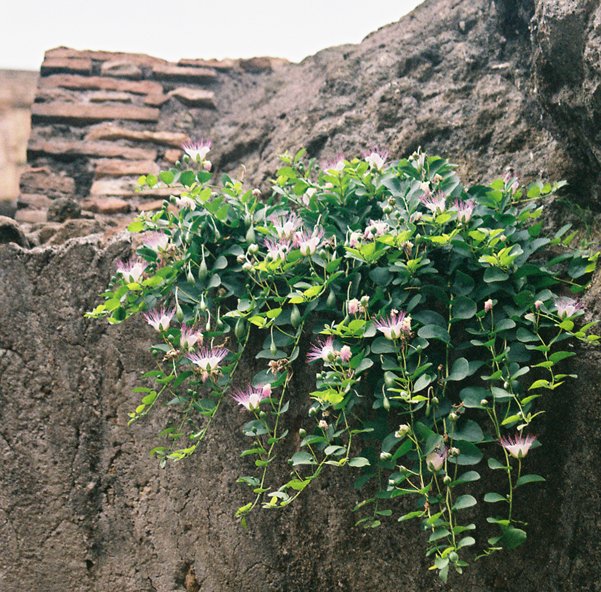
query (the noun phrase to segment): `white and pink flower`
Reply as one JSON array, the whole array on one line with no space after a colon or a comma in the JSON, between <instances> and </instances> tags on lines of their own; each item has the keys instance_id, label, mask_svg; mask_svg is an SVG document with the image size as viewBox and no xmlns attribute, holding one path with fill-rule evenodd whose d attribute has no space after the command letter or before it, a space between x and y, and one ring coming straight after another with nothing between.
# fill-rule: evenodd
<instances>
[{"instance_id":1,"label":"white and pink flower","mask_svg":"<svg viewBox=\"0 0 601 592\"><path fill-rule=\"evenodd\" d=\"M210 378L214 378L219 375L221 369L220 364L230 352L224 348L203 348L197 353L188 354L187 358L199 369L203 383Z\"/></svg>"},{"instance_id":2,"label":"white and pink flower","mask_svg":"<svg viewBox=\"0 0 601 592\"><path fill-rule=\"evenodd\" d=\"M138 283L142 278L147 265L147 263L141 259L135 258L126 262L122 261L117 262L116 267L116 271L129 283Z\"/></svg>"},{"instance_id":3,"label":"white and pink flower","mask_svg":"<svg viewBox=\"0 0 601 592\"><path fill-rule=\"evenodd\" d=\"M395 311L393 310L390 316L375 323L377 329L382 332L385 338L389 340L398 340L398 339L410 337L411 333L411 323L412 319L410 315L402 311Z\"/></svg>"},{"instance_id":4,"label":"white and pink flower","mask_svg":"<svg viewBox=\"0 0 601 592\"><path fill-rule=\"evenodd\" d=\"M519 459L524 458L528 453L532 445L536 439L536 437L532 435L526 435L519 433L512 437L510 436L505 436L500 439L500 443L505 450L514 458Z\"/></svg>"},{"instance_id":5,"label":"white and pink flower","mask_svg":"<svg viewBox=\"0 0 601 592\"><path fill-rule=\"evenodd\" d=\"M302 220L294 213L290 213L287 215L281 213L273 216L270 219L277 235L280 240L285 240L292 241L297 230L299 230L302 225Z\"/></svg>"},{"instance_id":6,"label":"white and pink flower","mask_svg":"<svg viewBox=\"0 0 601 592\"><path fill-rule=\"evenodd\" d=\"M185 323L181 325L180 342L180 348L185 351L190 351L197 345L202 345L203 341L203 335L201 331L188 327Z\"/></svg>"},{"instance_id":7,"label":"white and pink flower","mask_svg":"<svg viewBox=\"0 0 601 592\"><path fill-rule=\"evenodd\" d=\"M345 166L345 160L344 155L340 153L341 154L336 155L333 160L328 161L324 161L321 166L322 170L329 174L334 174L336 175L343 171Z\"/></svg>"},{"instance_id":8,"label":"white and pink flower","mask_svg":"<svg viewBox=\"0 0 601 592\"><path fill-rule=\"evenodd\" d=\"M475 205L475 202L472 200L460 201L456 200L454 203L454 207L457 213L457 219L459 222L466 223L471 219Z\"/></svg>"},{"instance_id":9,"label":"white and pink flower","mask_svg":"<svg viewBox=\"0 0 601 592\"><path fill-rule=\"evenodd\" d=\"M363 233L363 237L368 240L372 240L375 238L382 236L388 232L389 226L385 221L381 220L370 220L368 225Z\"/></svg>"},{"instance_id":10,"label":"white and pink flower","mask_svg":"<svg viewBox=\"0 0 601 592\"><path fill-rule=\"evenodd\" d=\"M288 240L275 240L265 239L264 243L267 250L266 258L272 261L277 261L284 262L291 248L291 242Z\"/></svg>"},{"instance_id":11,"label":"white and pink flower","mask_svg":"<svg viewBox=\"0 0 601 592\"><path fill-rule=\"evenodd\" d=\"M145 235L143 245L157 252L166 251L169 245L169 236L161 232L152 232Z\"/></svg>"},{"instance_id":12,"label":"white and pink flower","mask_svg":"<svg viewBox=\"0 0 601 592\"><path fill-rule=\"evenodd\" d=\"M261 387L255 388L251 386L244 390L237 391L232 397L236 402L248 411L254 411L259 409L261 401L271 396L271 384L266 384Z\"/></svg>"},{"instance_id":13,"label":"white and pink flower","mask_svg":"<svg viewBox=\"0 0 601 592\"><path fill-rule=\"evenodd\" d=\"M568 297L559 298L555 301L556 311L560 318L568 318L573 316L577 313L583 309L582 304L576 300Z\"/></svg>"},{"instance_id":14,"label":"white and pink flower","mask_svg":"<svg viewBox=\"0 0 601 592\"><path fill-rule=\"evenodd\" d=\"M167 310L164 308L148 312L143 315L149 325L153 327L156 331L163 332L169 329L171 320L175 314L175 309Z\"/></svg>"},{"instance_id":15,"label":"white and pink flower","mask_svg":"<svg viewBox=\"0 0 601 592\"><path fill-rule=\"evenodd\" d=\"M369 164L371 168L380 171L384 168L385 163L388 156L388 152L386 152L373 149L369 152L365 152L363 155L364 160Z\"/></svg>"},{"instance_id":16,"label":"white and pink flower","mask_svg":"<svg viewBox=\"0 0 601 592\"><path fill-rule=\"evenodd\" d=\"M321 240L323 236L323 230L316 226L311 233L306 230L296 232L294 238L294 243L297 248L299 248L301 255L306 256L314 255L320 245Z\"/></svg>"},{"instance_id":17,"label":"white and pink flower","mask_svg":"<svg viewBox=\"0 0 601 592\"><path fill-rule=\"evenodd\" d=\"M446 207L446 198L445 194L441 192L438 192L434 194L426 194L420 197L420 200L423 205L434 214L439 214L445 211Z\"/></svg>"},{"instance_id":18,"label":"white and pink flower","mask_svg":"<svg viewBox=\"0 0 601 592\"><path fill-rule=\"evenodd\" d=\"M334 338L330 336L324 339L318 339L317 343L312 345L307 355L307 361L311 362L319 360L326 362L334 362L339 355L334 346Z\"/></svg>"},{"instance_id":19,"label":"white and pink flower","mask_svg":"<svg viewBox=\"0 0 601 592\"><path fill-rule=\"evenodd\" d=\"M195 142L190 142L182 145L182 148L191 160L198 163L202 163L209 152L212 144L210 140L200 140Z\"/></svg>"}]
</instances>

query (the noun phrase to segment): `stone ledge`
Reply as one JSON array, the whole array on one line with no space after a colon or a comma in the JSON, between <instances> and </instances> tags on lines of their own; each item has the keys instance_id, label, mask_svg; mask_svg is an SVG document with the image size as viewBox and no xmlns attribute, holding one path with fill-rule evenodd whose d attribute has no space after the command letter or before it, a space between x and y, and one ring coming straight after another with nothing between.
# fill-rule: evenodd
<instances>
[{"instance_id":1,"label":"stone ledge","mask_svg":"<svg viewBox=\"0 0 601 592\"><path fill-rule=\"evenodd\" d=\"M123 160L101 160L96 162L95 169L95 178L108 177L118 177L135 175L156 174L159 172L160 168L154 161L150 160L129 161Z\"/></svg>"},{"instance_id":2,"label":"stone ledge","mask_svg":"<svg viewBox=\"0 0 601 592\"><path fill-rule=\"evenodd\" d=\"M129 105L95 105L60 102L40 103L32 105L32 120L80 123L84 124L96 121L109 120L127 120L151 122L159 122L160 110L154 108Z\"/></svg>"},{"instance_id":3,"label":"stone ledge","mask_svg":"<svg viewBox=\"0 0 601 592\"><path fill-rule=\"evenodd\" d=\"M81 74L92 74L93 65L92 60L88 58L76 57L72 58L46 57L41 66L41 75L44 76L54 73L67 73L71 72Z\"/></svg>"},{"instance_id":4,"label":"stone ledge","mask_svg":"<svg viewBox=\"0 0 601 592\"><path fill-rule=\"evenodd\" d=\"M179 87L167 93L169 97L172 97L189 106L212 108L212 109L216 108L215 96L214 92L203 89L184 87Z\"/></svg>"},{"instance_id":5,"label":"stone ledge","mask_svg":"<svg viewBox=\"0 0 601 592\"><path fill-rule=\"evenodd\" d=\"M31 140L28 146L28 153L54 156L58 159L72 160L79 157L119 158L129 160L149 160L154 161L157 157L157 151L153 149L124 147L113 143L95 142L67 141L63 140Z\"/></svg>"},{"instance_id":6,"label":"stone ledge","mask_svg":"<svg viewBox=\"0 0 601 592\"><path fill-rule=\"evenodd\" d=\"M85 139L86 141L105 140L125 140L141 142L150 142L162 145L178 147L189 140L189 136L181 132L134 130L125 128L110 124L104 124L93 128L87 133Z\"/></svg>"},{"instance_id":7,"label":"stone ledge","mask_svg":"<svg viewBox=\"0 0 601 592\"><path fill-rule=\"evenodd\" d=\"M213 69L207 68L185 67L168 64L162 65L153 66L153 75L154 79L199 82L209 82L215 80L217 76L217 72Z\"/></svg>"},{"instance_id":8,"label":"stone ledge","mask_svg":"<svg viewBox=\"0 0 601 592\"><path fill-rule=\"evenodd\" d=\"M41 88L54 88L59 87L78 90L108 90L123 91L141 95L162 94L163 88L159 82L147 80L138 81L98 76L83 76L64 74L58 74L41 78L39 84Z\"/></svg>"}]
</instances>

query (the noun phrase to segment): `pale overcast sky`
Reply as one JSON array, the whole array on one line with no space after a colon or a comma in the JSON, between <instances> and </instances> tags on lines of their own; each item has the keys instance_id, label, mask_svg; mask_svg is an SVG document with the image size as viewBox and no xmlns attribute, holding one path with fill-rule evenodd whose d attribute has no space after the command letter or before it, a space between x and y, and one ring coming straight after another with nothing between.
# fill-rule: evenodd
<instances>
[{"instance_id":1,"label":"pale overcast sky","mask_svg":"<svg viewBox=\"0 0 601 592\"><path fill-rule=\"evenodd\" d=\"M45 49L63 45L75 48L145 53L175 61L184 57L208 58L245 57L264 55L284 57L296 62L324 48L345 43L357 43L370 32L384 25L396 21L423 0L300 0L296 2L279 0L2 0L0 32L0 69L39 69Z\"/></svg>"}]
</instances>

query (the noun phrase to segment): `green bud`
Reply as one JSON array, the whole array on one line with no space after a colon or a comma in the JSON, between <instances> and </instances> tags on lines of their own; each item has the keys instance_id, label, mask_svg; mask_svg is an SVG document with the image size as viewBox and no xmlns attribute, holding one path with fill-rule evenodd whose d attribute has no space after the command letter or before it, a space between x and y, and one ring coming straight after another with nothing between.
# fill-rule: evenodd
<instances>
[{"instance_id":1,"label":"green bud","mask_svg":"<svg viewBox=\"0 0 601 592\"><path fill-rule=\"evenodd\" d=\"M383 408L387 411L389 411L391 406L390 407L390 402L388 398L385 395L383 398Z\"/></svg>"},{"instance_id":2,"label":"green bud","mask_svg":"<svg viewBox=\"0 0 601 592\"><path fill-rule=\"evenodd\" d=\"M335 293L331 290L329 293L326 303L326 305L330 308L334 307L336 303L336 297Z\"/></svg>"},{"instance_id":3,"label":"green bud","mask_svg":"<svg viewBox=\"0 0 601 592\"><path fill-rule=\"evenodd\" d=\"M390 459L391 457L392 459L392 454L388 452L381 452L380 455L380 460L385 461Z\"/></svg>"},{"instance_id":4,"label":"green bud","mask_svg":"<svg viewBox=\"0 0 601 592\"><path fill-rule=\"evenodd\" d=\"M247 229L246 237L245 237L247 242L253 244L251 243L255 243L256 239L256 236L255 231L253 226L250 226L248 230Z\"/></svg>"},{"instance_id":5,"label":"green bud","mask_svg":"<svg viewBox=\"0 0 601 592\"><path fill-rule=\"evenodd\" d=\"M234 332L237 340L239 340L243 339L246 333L246 324L244 319L240 317L237 321L236 323Z\"/></svg>"},{"instance_id":6,"label":"green bud","mask_svg":"<svg viewBox=\"0 0 601 592\"><path fill-rule=\"evenodd\" d=\"M483 406L487 406L488 404L488 400L486 399L482 399L480 402L481 405Z\"/></svg>"},{"instance_id":7,"label":"green bud","mask_svg":"<svg viewBox=\"0 0 601 592\"><path fill-rule=\"evenodd\" d=\"M386 372L384 376L384 380L387 387L393 387L396 383L397 376L394 373L390 372Z\"/></svg>"},{"instance_id":8,"label":"green bud","mask_svg":"<svg viewBox=\"0 0 601 592\"><path fill-rule=\"evenodd\" d=\"M271 355L275 356L277 352L277 347L273 339L271 340L270 351Z\"/></svg>"},{"instance_id":9,"label":"green bud","mask_svg":"<svg viewBox=\"0 0 601 592\"><path fill-rule=\"evenodd\" d=\"M293 304L290 316L291 325L296 329L299 325L301 321L301 315L298 306L294 305Z\"/></svg>"},{"instance_id":10,"label":"green bud","mask_svg":"<svg viewBox=\"0 0 601 592\"><path fill-rule=\"evenodd\" d=\"M204 280L207 276L208 274L208 270L204 256L203 257L199 266L199 269L198 276L200 280Z\"/></svg>"},{"instance_id":11,"label":"green bud","mask_svg":"<svg viewBox=\"0 0 601 592\"><path fill-rule=\"evenodd\" d=\"M305 429L304 428L300 428L298 434L299 432L299 436L302 438L306 437L307 433Z\"/></svg>"},{"instance_id":12,"label":"green bud","mask_svg":"<svg viewBox=\"0 0 601 592\"><path fill-rule=\"evenodd\" d=\"M449 554L449 560L452 564L453 563L457 562L459 558L458 554L454 551Z\"/></svg>"},{"instance_id":13,"label":"green bud","mask_svg":"<svg viewBox=\"0 0 601 592\"><path fill-rule=\"evenodd\" d=\"M450 476L449 475L445 475L443 482L445 485L449 485L450 484L452 480Z\"/></svg>"},{"instance_id":14,"label":"green bud","mask_svg":"<svg viewBox=\"0 0 601 592\"><path fill-rule=\"evenodd\" d=\"M455 422L457 421L459 417L457 413L453 412L451 412L448 417L450 421Z\"/></svg>"},{"instance_id":15,"label":"green bud","mask_svg":"<svg viewBox=\"0 0 601 592\"><path fill-rule=\"evenodd\" d=\"M431 404L437 405L439 404L439 400L438 397L432 397L431 402L433 403Z\"/></svg>"},{"instance_id":16,"label":"green bud","mask_svg":"<svg viewBox=\"0 0 601 592\"><path fill-rule=\"evenodd\" d=\"M178 302L176 300L176 319L181 323L184 319L184 314L182 309Z\"/></svg>"}]
</instances>

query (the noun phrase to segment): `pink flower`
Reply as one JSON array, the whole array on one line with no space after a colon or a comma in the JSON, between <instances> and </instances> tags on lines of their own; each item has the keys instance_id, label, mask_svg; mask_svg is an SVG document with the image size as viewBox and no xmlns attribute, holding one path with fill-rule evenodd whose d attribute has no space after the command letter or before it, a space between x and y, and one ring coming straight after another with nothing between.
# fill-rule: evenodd
<instances>
[{"instance_id":1,"label":"pink flower","mask_svg":"<svg viewBox=\"0 0 601 592\"><path fill-rule=\"evenodd\" d=\"M117 273L121 274L127 283L138 283L142 277L147 266L146 262L140 259L132 259L127 262L119 261L116 266Z\"/></svg>"},{"instance_id":2,"label":"pink flower","mask_svg":"<svg viewBox=\"0 0 601 592\"><path fill-rule=\"evenodd\" d=\"M472 200L462 201L455 200L454 205L457 212L457 219L459 222L466 223L470 220L476 203Z\"/></svg>"},{"instance_id":3,"label":"pink flower","mask_svg":"<svg viewBox=\"0 0 601 592\"><path fill-rule=\"evenodd\" d=\"M254 411L258 409L262 400L271 396L271 384L267 384L259 388L249 387L245 390L240 390L235 393L232 398L240 405L249 411Z\"/></svg>"},{"instance_id":4,"label":"pink flower","mask_svg":"<svg viewBox=\"0 0 601 592\"><path fill-rule=\"evenodd\" d=\"M212 144L210 140L199 140L201 141L187 143L182 145L182 148L192 161L199 163L203 161L210 150Z\"/></svg>"},{"instance_id":5,"label":"pink flower","mask_svg":"<svg viewBox=\"0 0 601 592\"><path fill-rule=\"evenodd\" d=\"M355 315L361 312L363 312L362 309L361 302L357 299L352 299L347 302L347 306L348 314L353 315Z\"/></svg>"},{"instance_id":6,"label":"pink flower","mask_svg":"<svg viewBox=\"0 0 601 592\"><path fill-rule=\"evenodd\" d=\"M428 468L431 472L437 472L443 467L448 455L448 451L446 447L442 446L435 449L426 456L426 464Z\"/></svg>"},{"instance_id":7,"label":"pink flower","mask_svg":"<svg viewBox=\"0 0 601 592\"><path fill-rule=\"evenodd\" d=\"M274 241L269 239L265 239L264 243L267 250L267 258L274 261L279 261L284 262L286 259L291 247L291 244L289 240L284 240Z\"/></svg>"},{"instance_id":8,"label":"pink flower","mask_svg":"<svg viewBox=\"0 0 601 592\"><path fill-rule=\"evenodd\" d=\"M201 332L192 328L186 326L186 324L182 324L181 329L180 342L180 346L182 350L189 351L193 349L197 345L202 345L203 341L203 336Z\"/></svg>"},{"instance_id":9,"label":"pink flower","mask_svg":"<svg viewBox=\"0 0 601 592\"><path fill-rule=\"evenodd\" d=\"M557 313L560 318L564 318L573 316L583 308L581 303L573 299L567 297L563 297L556 300L555 303Z\"/></svg>"},{"instance_id":10,"label":"pink flower","mask_svg":"<svg viewBox=\"0 0 601 592\"><path fill-rule=\"evenodd\" d=\"M299 249L302 256L309 256L315 254L316 251L320 244L321 239L323 236L323 230L317 227L315 227L311 234L307 230L295 233L294 243Z\"/></svg>"},{"instance_id":11,"label":"pink flower","mask_svg":"<svg viewBox=\"0 0 601 592\"><path fill-rule=\"evenodd\" d=\"M503 437L500 439L500 443L507 452L514 458L519 459L523 458L528 454L529 450L536 439L536 437L532 435L524 435L521 433L517 433L514 437L508 436Z\"/></svg>"},{"instance_id":12,"label":"pink flower","mask_svg":"<svg viewBox=\"0 0 601 592\"><path fill-rule=\"evenodd\" d=\"M487 313L491 311L493 307L493 303L492 299L489 299L485 301L484 306L484 311Z\"/></svg>"},{"instance_id":13,"label":"pink flower","mask_svg":"<svg viewBox=\"0 0 601 592\"><path fill-rule=\"evenodd\" d=\"M539 310L543 303L541 300L537 300L534 302L534 306L536 310Z\"/></svg>"},{"instance_id":14,"label":"pink flower","mask_svg":"<svg viewBox=\"0 0 601 592\"><path fill-rule=\"evenodd\" d=\"M424 206L434 214L440 213L445 211L446 207L446 197L442 192L437 192L435 195L426 194L420 198L420 200Z\"/></svg>"},{"instance_id":15,"label":"pink flower","mask_svg":"<svg viewBox=\"0 0 601 592\"><path fill-rule=\"evenodd\" d=\"M374 149L370 152L363 153L364 160L369 164L371 168L378 170L382 170L385 164L385 162L388 156L388 153Z\"/></svg>"},{"instance_id":16,"label":"pink flower","mask_svg":"<svg viewBox=\"0 0 601 592\"><path fill-rule=\"evenodd\" d=\"M152 311L143 315L146 320L155 330L160 332L168 330L170 325L171 320L175 314L175 309L169 310L162 308L161 309Z\"/></svg>"},{"instance_id":17,"label":"pink flower","mask_svg":"<svg viewBox=\"0 0 601 592\"><path fill-rule=\"evenodd\" d=\"M371 240L374 238L379 237L385 234L388 230L388 225L385 221L381 220L378 221L370 220L369 224L366 228L363 235L365 239Z\"/></svg>"},{"instance_id":18,"label":"pink flower","mask_svg":"<svg viewBox=\"0 0 601 592\"><path fill-rule=\"evenodd\" d=\"M273 224L277 235L280 240L292 240L296 232L302 225L302 220L294 213L285 214L281 213L271 217L270 220Z\"/></svg>"},{"instance_id":19,"label":"pink flower","mask_svg":"<svg viewBox=\"0 0 601 592\"><path fill-rule=\"evenodd\" d=\"M197 353L188 354L187 357L191 362L199 368L202 380L204 383L208 378L217 376L220 372L220 365L224 358L228 355L229 351L223 348L203 348Z\"/></svg>"},{"instance_id":20,"label":"pink flower","mask_svg":"<svg viewBox=\"0 0 601 592\"><path fill-rule=\"evenodd\" d=\"M363 235L362 233L357 231L354 231L350 233L347 244L352 248L356 248L360 245L361 239Z\"/></svg>"},{"instance_id":21,"label":"pink flower","mask_svg":"<svg viewBox=\"0 0 601 592\"><path fill-rule=\"evenodd\" d=\"M345 364L349 362L352 356L352 352L350 347L346 345L340 349L339 354L340 360Z\"/></svg>"},{"instance_id":22,"label":"pink flower","mask_svg":"<svg viewBox=\"0 0 601 592\"><path fill-rule=\"evenodd\" d=\"M143 245L155 251L165 251L169 244L169 236L161 232L152 232L144 235L144 241Z\"/></svg>"},{"instance_id":23,"label":"pink flower","mask_svg":"<svg viewBox=\"0 0 601 592\"><path fill-rule=\"evenodd\" d=\"M311 362L319 360L326 362L331 362L335 360L338 354L334 347L334 340L332 336L330 336L325 339L319 339L316 344L313 344L307 355L307 361Z\"/></svg>"},{"instance_id":24,"label":"pink flower","mask_svg":"<svg viewBox=\"0 0 601 592\"><path fill-rule=\"evenodd\" d=\"M390 317L380 320L375 323L377 329L382 332L386 339L393 340L409 337L411 333L411 317L404 312L392 311Z\"/></svg>"},{"instance_id":25,"label":"pink flower","mask_svg":"<svg viewBox=\"0 0 601 592\"><path fill-rule=\"evenodd\" d=\"M345 160L344 155L340 153L335 158L330 161L326 161L322 162L321 169L330 174L338 174L344 170L345 164Z\"/></svg>"}]
</instances>

